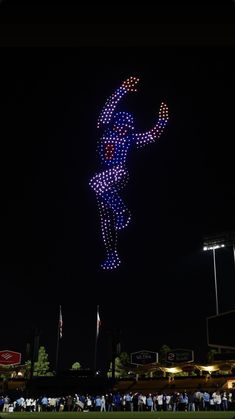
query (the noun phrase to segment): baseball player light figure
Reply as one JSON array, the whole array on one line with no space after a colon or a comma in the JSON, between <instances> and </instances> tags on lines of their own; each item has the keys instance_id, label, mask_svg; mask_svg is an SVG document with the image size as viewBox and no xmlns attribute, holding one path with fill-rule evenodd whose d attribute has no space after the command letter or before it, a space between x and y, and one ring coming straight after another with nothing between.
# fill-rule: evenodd
<instances>
[{"instance_id":1,"label":"baseball player light figure","mask_svg":"<svg viewBox=\"0 0 235 419\"><path fill-rule=\"evenodd\" d=\"M103 129L98 144L98 151L101 163L102 169L90 180L89 184L96 194L100 215L102 236L106 252L106 257L101 267L106 270L112 270L118 267L121 262L118 254L117 245L117 235L118 231L126 228L132 218L129 210L120 195L120 191L123 189L127 182L129 177L127 166L127 158L131 145L135 144L139 148L154 142L161 136L168 121L168 108L165 103L161 102L158 118L154 127L148 131L141 133L135 133L133 116L128 112L115 112L117 106L123 97L128 93L137 91L136 87L139 81L138 77L128 77L122 84L108 99L105 104L98 119L97 128Z\"/></svg>"}]
</instances>

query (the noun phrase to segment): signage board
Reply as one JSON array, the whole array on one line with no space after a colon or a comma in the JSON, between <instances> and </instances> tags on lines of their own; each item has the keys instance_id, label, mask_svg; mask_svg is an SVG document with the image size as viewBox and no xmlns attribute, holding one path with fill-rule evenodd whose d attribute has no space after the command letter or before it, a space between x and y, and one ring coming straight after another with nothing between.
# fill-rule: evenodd
<instances>
[{"instance_id":1,"label":"signage board","mask_svg":"<svg viewBox=\"0 0 235 419\"><path fill-rule=\"evenodd\" d=\"M194 360L194 351L189 349L185 349L179 348L180 349L175 349L167 352L166 355L166 360L167 362L176 363L182 363L193 362Z\"/></svg>"},{"instance_id":2,"label":"signage board","mask_svg":"<svg viewBox=\"0 0 235 419\"><path fill-rule=\"evenodd\" d=\"M140 351L131 353L131 363L137 365L146 365L156 363L158 362L158 353L156 352L145 350Z\"/></svg>"},{"instance_id":3,"label":"signage board","mask_svg":"<svg viewBox=\"0 0 235 419\"><path fill-rule=\"evenodd\" d=\"M230 310L232 311L225 312L218 315L207 317L207 340L208 346L220 348L230 349L235 350L235 333L234 335L233 330L235 319L235 310Z\"/></svg>"},{"instance_id":4,"label":"signage board","mask_svg":"<svg viewBox=\"0 0 235 419\"><path fill-rule=\"evenodd\" d=\"M21 360L21 353L9 350L2 350L4 351L0 351L0 365L16 365L20 364Z\"/></svg>"}]
</instances>

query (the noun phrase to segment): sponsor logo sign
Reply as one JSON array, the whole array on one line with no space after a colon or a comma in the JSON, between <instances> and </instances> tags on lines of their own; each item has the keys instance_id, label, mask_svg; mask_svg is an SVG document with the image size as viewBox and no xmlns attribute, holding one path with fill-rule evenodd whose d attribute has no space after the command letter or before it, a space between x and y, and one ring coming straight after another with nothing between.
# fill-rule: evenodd
<instances>
[{"instance_id":1,"label":"sponsor logo sign","mask_svg":"<svg viewBox=\"0 0 235 419\"><path fill-rule=\"evenodd\" d=\"M193 362L194 360L194 351L189 349L183 349L179 348L181 349L175 349L166 353L166 360L167 362L176 363L180 363Z\"/></svg>"},{"instance_id":2,"label":"sponsor logo sign","mask_svg":"<svg viewBox=\"0 0 235 419\"><path fill-rule=\"evenodd\" d=\"M155 363L159 362L158 361L158 353L156 352L144 350L140 351L131 353L131 363L137 365L145 365Z\"/></svg>"},{"instance_id":3,"label":"sponsor logo sign","mask_svg":"<svg viewBox=\"0 0 235 419\"><path fill-rule=\"evenodd\" d=\"M16 365L20 364L21 360L21 353L9 350L2 350L4 351L0 351L0 365Z\"/></svg>"}]
</instances>

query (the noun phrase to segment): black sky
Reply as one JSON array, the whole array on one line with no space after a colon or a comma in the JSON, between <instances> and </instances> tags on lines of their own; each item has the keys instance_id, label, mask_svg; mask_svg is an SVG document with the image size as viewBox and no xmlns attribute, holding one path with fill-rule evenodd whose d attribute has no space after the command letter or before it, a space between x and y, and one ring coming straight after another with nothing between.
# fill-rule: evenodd
<instances>
[{"instance_id":1,"label":"black sky","mask_svg":"<svg viewBox=\"0 0 235 419\"><path fill-rule=\"evenodd\" d=\"M122 349L129 352L141 349L158 350L163 344L194 349L199 360L206 351L206 317L215 314L215 299L212 254L202 252L203 237L209 233L235 229L234 162L233 152L234 124L234 47L230 44L217 45L200 42L190 45L178 42L149 44L143 34L144 45L123 45L124 39L120 36L120 45L81 45L80 40L70 46L8 46L1 49L1 122L0 126L1 140L1 256L0 260L2 297L1 348L21 351L24 357L27 336L31 327L36 326L41 330L40 343L47 347L50 363L54 365L59 304L62 305L64 327L61 345L61 367L68 368L77 360L85 367L92 367L96 322L96 305L99 304L102 323L98 348L98 367L105 368L109 356L108 343L111 330L120 330ZM141 78L138 92L124 99L119 109L133 112L137 131L145 130L153 125L162 99L169 104L170 121L165 133L158 143L140 150L133 150L129 160L130 181L123 194L132 212L132 224L118 236L122 265L116 272L104 272L98 267L104 256L95 198L87 183L99 168L96 152L96 120L107 97L131 74ZM231 247L217 251L219 304L220 312L234 309L235 271Z\"/></svg>"}]
</instances>

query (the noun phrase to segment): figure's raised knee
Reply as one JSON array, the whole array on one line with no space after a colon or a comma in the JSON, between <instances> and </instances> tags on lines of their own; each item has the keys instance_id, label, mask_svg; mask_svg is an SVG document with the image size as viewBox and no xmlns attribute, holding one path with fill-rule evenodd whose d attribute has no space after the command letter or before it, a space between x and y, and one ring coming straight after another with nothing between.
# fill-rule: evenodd
<instances>
[{"instance_id":1,"label":"figure's raised knee","mask_svg":"<svg viewBox=\"0 0 235 419\"><path fill-rule=\"evenodd\" d=\"M100 174L96 174L89 182L89 186L94 190L96 194L101 196L110 189L110 187L107 183L102 177Z\"/></svg>"},{"instance_id":2,"label":"figure's raised knee","mask_svg":"<svg viewBox=\"0 0 235 419\"><path fill-rule=\"evenodd\" d=\"M102 185L98 176L99 175L95 175L89 182L89 186L98 194L102 193Z\"/></svg>"}]
</instances>

